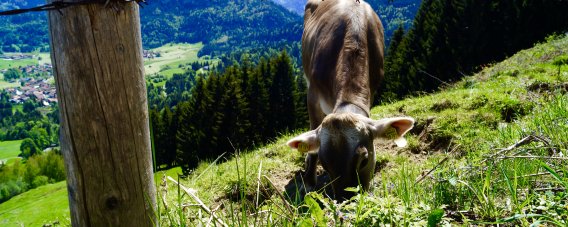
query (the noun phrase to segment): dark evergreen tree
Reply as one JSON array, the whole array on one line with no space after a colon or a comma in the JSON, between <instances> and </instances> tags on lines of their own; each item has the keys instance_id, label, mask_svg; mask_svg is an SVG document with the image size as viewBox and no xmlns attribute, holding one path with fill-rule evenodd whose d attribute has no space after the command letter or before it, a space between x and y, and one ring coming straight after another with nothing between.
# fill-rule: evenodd
<instances>
[{"instance_id":1,"label":"dark evergreen tree","mask_svg":"<svg viewBox=\"0 0 568 227\"><path fill-rule=\"evenodd\" d=\"M433 91L443 84L453 82L465 75L474 72L481 65L500 60L521 49L529 47L554 32L562 32L568 30L568 22L565 18L565 14L568 10L568 4L561 0L424 0L417 14L412 27L404 36L395 48L389 50L385 64L385 72L386 84L381 99L400 98L418 91Z\"/></svg>"},{"instance_id":2,"label":"dark evergreen tree","mask_svg":"<svg viewBox=\"0 0 568 227\"><path fill-rule=\"evenodd\" d=\"M309 128L309 118L307 108L307 84L304 77L302 76L296 76L296 86L297 90L295 96L296 97L295 104L296 107L295 112L296 115L295 128Z\"/></svg>"},{"instance_id":3,"label":"dark evergreen tree","mask_svg":"<svg viewBox=\"0 0 568 227\"><path fill-rule=\"evenodd\" d=\"M269 120L269 128L273 128L269 133L274 137L278 131L284 131L288 129L294 129L296 117L295 110L295 94L297 94L293 72L293 70L290 59L285 51L270 62L272 81L269 91L269 105L270 109Z\"/></svg>"},{"instance_id":4,"label":"dark evergreen tree","mask_svg":"<svg viewBox=\"0 0 568 227\"><path fill-rule=\"evenodd\" d=\"M156 169L160 169L160 167L163 163L163 154L161 154L161 151L162 147L160 143L165 139L160 135L163 133L163 129L161 127L162 124L160 119L160 115L157 109L152 107L149 111L150 125L153 147L153 153L154 161L156 166L153 167Z\"/></svg>"},{"instance_id":5,"label":"dark evergreen tree","mask_svg":"<svg viewBox=\"0 0 568 227\"><path fill-rule=\"evenodd\" d=\"M215 154L220 155L221 151L232 152L239 148L246 148L249 141L247 133L255 133L244 131L251 126L246 114L248 111L247 103L243 93L241 90L241 82L238 77L238 74L227 74L222 77L221 85L225 88L224 93L220 102L223 103L218 111L224 113L220 126L219 135L220 141ZM227 71L230 73L236 73L236 71Z\"/></svg>"},{"instance_id":6,"label":"dark evergreen tree","mask_svg":"<svg viewBox=\"0 0 568 227\"><path fill-rule=\"evenodd\" d=\"M200 127L202 123L204 113L207 107L207 103L212 101L205 90L206 89L205 80L199 77L196 82L195 86L192 90L192 96L190 100L186 102L182 102L177 105L176 113L177 117L178 129L176 133L176 154L181 167L184 174L188 174L190 170L196 167L199 161L198 154L200 152L199 147L206 136L205 132L207 125L202 125L205 127Z\"/></svg>"},{"instance_id":7,"label":"dark evergreen tree","mask_svg":"<svg viewBox=\"0 0 568 227\"><path fill-rule=\"evenodd\" d=\"M173 116L167 107L161 111L159 118L154 117L159 114L154 110L151 111L152 121L159 125L155 136L161 137L156 143L160 163L170 165L173 161L169 158L171 153L168 147L175 147L175 162L182 167L183 172L187 174L198 165L199 160L214 159L226 152L230 153L240 149L247 149L261 144L277 135L281 132L299 127L306 127L308 122L306 107L306 85L302 78L297 76L290 58L285 51L268 61L261 57L257 66L248 60L248 56L243 55L241 65L235 64L226 68L224 73L220 74L214 71L206 76L197 76L186 101L179 102L175 107ZM172 85L186 83L183 81L166 83ZM169 80L188 80L176 77ZM173 87L171 92L179 92Z\"/></svg>"},{"instance_id":8,"label":"dark evergreen tree","mask_svg":"<svg viewBox=\"0 0 568 227\"><path fill-rule=\"evenodd\" d=\"M177 122L175 121L174 114L171 110L169 106L166 106L161 112L161 116L160 118L163 125L161 128L164 130L163 135L163 140L160 144L163 148L161 155L163 155L162 159L164 164L166 164L168 169L176 164L176 142Z\"/></svg>"},{"instance_id":9,"label":"dark evergreen tree","mask_svg":"<svg viewBox=\"0 0 568 227\"><path fill-rule=\"evenodd\" d=\"M404 28L402 24L401 23L397 29L396 29L391 38L391 41L388 48L386 52L386 55L389 56L389 53L394 52L396 52L396 50L400 44L402 40L405 33Z\"/></svg>"},{"instance_id":10,"label":"dark evergreen tree","mask_svg":"<svg viewBox=\"0 0 568 227\"><path fill-rule=\"evenodd\" d=\"M245 92L248 102L248 118L251 125L251 132L250 139L252 144L256 143L260 143L266 139L268 134L267 128L269 109L269 96L267 82L269 70L268 69L268 62L263 58L261 58L257 67L251 74L251 76L248 81L249 84Z\"/></svg>"}]
</instances>

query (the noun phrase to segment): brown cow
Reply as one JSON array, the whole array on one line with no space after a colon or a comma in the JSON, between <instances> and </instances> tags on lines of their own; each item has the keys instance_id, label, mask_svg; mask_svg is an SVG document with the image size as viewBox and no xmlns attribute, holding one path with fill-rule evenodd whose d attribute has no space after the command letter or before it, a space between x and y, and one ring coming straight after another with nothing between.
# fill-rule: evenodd
<instances>
[{"instance_id":1,"label":"brown cow","mask_svg":"<svg viewBox=\"0 0 568 227\"><path fill-rule=\"evenodd\" d=\"M402 136L413 127L414 122L412 118L404 117L373 120L369 118L373 94L384 74L383 67L384 42L382 25L377 15L366 2L358 3L352 0L309 0L305 8L304 29L302 40L302 56L304 71L308 85L308 108L311 130L287 142L289 146L302 152L307 152L304 180L307 191L313 190L316 182L316 165L319 157L321 164L330 175L335 198L339 200L347 199L354 194L343 190L348 187L355 187L360 184L365 190L369 188L375 167L374 139L381 138L394 139L397 145L403 146L407 143Z\"/></svg>"}]
</instances>

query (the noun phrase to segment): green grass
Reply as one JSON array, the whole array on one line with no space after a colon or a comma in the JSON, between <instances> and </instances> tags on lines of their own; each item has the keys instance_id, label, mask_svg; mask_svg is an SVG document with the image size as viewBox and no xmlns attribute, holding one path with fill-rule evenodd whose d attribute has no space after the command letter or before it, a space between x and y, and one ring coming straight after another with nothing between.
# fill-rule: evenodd
<instances>
[{"instance_id":1,"label":"green grass","mask_svg":"<svg viewBox=\"0 0 568 227\"><path fill-rule=\"evenodd\" d=\"M50 224L56 221L63 225L70 225L69 216L70 215L68 203L66 182L65 181L57 183L42 186L19 195L5 202L0 204L0 226L41 226L44 224Z\"/></svg>"},{"instance_id":2,"label":"green grass","mask_svg":"<svg viewBox=\"0 0 568 227\"><path fill-rule=\"evenodd\" d=\"M167 170L161 171L155 173L154 176L155 181L158 182L165 176L167 176L177 179L178 175L182 175L182 171L180 167L175 167Z\"/></svg>"},{"instance_id":3,"label":"green grass","mask_svg":"<svg viewBox=\"0 0 568 227\"><path fill-rule=\"evenodd\" d=\"M292 135L286 135L268 146L233 156L221 157L225 162L204 162L186 179L181 179L181 184L195 190L198 197L211 209L220 207L216 214L228 225L330 225L344 223L365 226L390 224L401 225L434 225L438 224L469 225L501 224L512 225L548 224L564 226L568 217L568 196L566 192L568 161L565 157L568 151L568 66L561 67L560 74L556 63L568 56L568 37L562 37L522 51L506 60L488 67L469 77L436 93L423 95L373 108L371 114L374 119L403 115L412 116L417 120L415 128L408 136L409 146L401 149L381 142L377 144L377 160L387 166L376 174L371 191L357 195L346 203L338 204L319 194L310 194L305 201L283 200L279 195L297 170L302 169L303 156L283 145ZM176 207L186 203L193 204L197 202L178 191L178 187L168 182L166 209L161 209L161 221L167 225L180 225L180 218L190 225L207 223L210 217L197 206L191 206L182 210ZM531 143L514 146L529 135L533 135ZM430 174L418 182L422 175L430 170ZM274 191L267 178L276 186ZM513 146L510 150L503 149Z\"/></svg>"},{"instance_id":4,"label":"green grass","mask_svg":"<svg viewBox=\"0 0 568 227\"><path fill-rule=\"evenodd\" d=\"M19 159L18 155L20 154L20 145L22 141L23 140L16 140L14 141L0 141L0 161L10 163L14 161Z\"/></svg>"},{"instance_id":5,"label":"green grass","mask_svg":"<svg viewBox=\"0 0 568 227\"><path fill-rule=\"evenodd\" d=\"M568 56L568 36L524 50L504 61L490 66L471 76L434 94L427 94L372 108L372 118L406 115L417 119L415 129L408 134L409 147L399 148L384 142L376 143L377 159L384 167L376 174L370 191L361 193L346 202L339 204L318 193L311 193L303 200L296 198L283 199L285 188L298 170L303 169L303 155L288 148L284 143L294 135L288 134L261 148L234 155L225 155L216 160L203 161L187 178L179 179L182 185L192 190L208 209L214 210L219 220L232 226L304 226L353 225L360 226L395 225L399 226L422 225L488 225L523 226L543 224L551 226L565 226L568 219L568 175L568 161L565 157L568 152L568 66L561 67L560 74L555 63ZM156 174L161 225L186 226L205 225L215 220L178 186L169 181L163 184L162 177L166 175L176 179L180 169L176 168ZM532 138L531 142L515 146L524 138ZM5 204L0 204L0 217L4 218ZM45 216L44 220L55 220L58 216ZM421 176L431 170L428 177ZM45 200L56 196L44 196Z\"/></svg>"},{"instance_id":6,"label":"green grass","mask_svg":"<svg viewBox=\"0 0 568 227\"><path fill-rule=\"evenodd\" d=\"M2 74L0 74L0 90L5 88L18 87L20 84L17 82L10 83L5 81L4 82L4 78Z\"/></svg>"},{"instance_id":7,"label":"green grass","mask_svg":"<svg viewBox=\"0 0 568 227\"><path fill-rule=\"evenodd\" d=\"M16 68L22 66L33 65L38 64L38 62L37 58L33 58L31 59L13 60L8 60L0 59L0 69Z\"/></svg>"},{"instance_id":8,"label":"green grass","mask_svg":"<svg viewBox=\"0 0 568 227\"><path fill-rule=\"evenodd\" d=\"M198 58L197 54L203 47L203 43L198 43L194 44L167 44L163 46L158 48L152 49L152 51L157 52L161 54L161 56L153 59L147 60L144 61L146 75L153 75L159 73L163 75L167 78L171 77L175 73L183 73L183 70L179 68L179 65L193 62L198 61L203 61L207 58L205 57Z\"/></svg>"}]
</instances>

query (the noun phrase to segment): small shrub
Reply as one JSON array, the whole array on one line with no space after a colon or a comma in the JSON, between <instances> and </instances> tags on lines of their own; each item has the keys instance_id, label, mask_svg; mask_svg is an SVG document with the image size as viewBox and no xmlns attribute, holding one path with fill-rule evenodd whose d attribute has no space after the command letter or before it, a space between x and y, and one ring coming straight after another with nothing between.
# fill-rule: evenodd
<instances>
[{"instance_id":1,"label":"small shrub","mask_svg":"<svg viewBox=\"0 0 568 227\"><path fill-rule=\"evenodd\" d=\"M42 186L48 184L49 178L46 176L41 175L43 176L36 176L32 182L32 188L36 188L40 186Z\"/></svg>"},{"instance_id":2,"label":"small shrub","mask_svg":"<svg viewBox=\"0 0 568 227\"><path fill-rule=\"evenodd\" d=\"M455 104L449 100L445 99L432 105L431 110L433 111L440 112L444 110L449 109L457 108L458 106L459 105Z\"/></svg>"},{"instance_id":3,"label":"small shrub","mask_svg":"<svg viewBox=\"0 0 568 227\"><path fill-rule=\"evenodd\" d=\"M520 117L527 115L532 109L534 104L526 103L516 100L507 100L509 101L502 102L500 106L500 109L501 119L508 123L512 122Z\"/></svg>"},{"instance_id":4,"label":"small shrub","mask_svg":"<svg viewBox=\"0 0 568 227\"><path fill-rule=\"evenodd\" d=\"M485 95L481 95L480 97L475 98L467 108L467 109L472 110L478 109L485 106L488 102L489 100Z\"/></svg>"}]
</instances>

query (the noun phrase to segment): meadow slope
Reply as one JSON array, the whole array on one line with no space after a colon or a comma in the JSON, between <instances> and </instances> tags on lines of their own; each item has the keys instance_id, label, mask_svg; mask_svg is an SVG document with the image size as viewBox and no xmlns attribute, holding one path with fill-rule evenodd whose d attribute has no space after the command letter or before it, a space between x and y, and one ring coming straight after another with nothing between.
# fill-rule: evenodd
<instances>
[{"instance_id":1,"label":"meadow slope","mask_svg":"<svg viewBox=\"0 0 568 227\"><path fill-rule=\"evenodd\" d=\"M397 149L390 141L377 141L376 146L378 166L371 190L340 204L328 199L325 193L310 193L303 199L298 195L293 178L302 170L303 156L284 145L286 141L301 131L284 135L270 144L254 150L223 155L216 160L204 162L187 177L178 177L179 168L156 174L160 222L166 226L194 226L200 224L222 223L232 226L331 226L367 226L391 224L412 226L501 224L507 226L527 226L531 224L545 224L549 226L565 226L568 219L567 173L568 123L568 36L553 38L528 50L524 50L502 62L484 66L478 73L446 87L433 94L425 94L373 108L371 117L376 118L406 115L418 119L415 127L408 136L409 147ZM36 199L25 199L33 190L16 197L1 205L17 202L23 204ZM57 193L42 196L43 200L66 201L66 194ZM42 217L45 223L60 219L57 215L33 214ZM0 223L7 220L4 207L0 207ZM10 216L27 217L31 211L23 211ZM165 174L180 183L182 187L163 177ZM321 181L329 180L322 174Z\"/></svg>"},{"instance_id":2,"label":"meadow slope","mask_svg":"<svg viewBox=\"0 0 568 227\"><path fill-rule=\"evenodd\" d=\"M285 135L267 146L237 155L225 155L217 160L203 163L186 179L181 179L181 184L204 203L200 206L194 198L185 196L183 190L168 180L159 180L161 221L168 224L224 222L230 225L283 225L302 223L310 225L375 225L380 224L421 225L490 224L523 225L542 223L550 225L565 225L568 218L567 176L568 120L568 37L550 37L547 42L522 51L502 62L481 67L478 73L446 87L433 94L425 94L373 108L372 119L404 115L416 118L417 123L408 136L409 147L397 148L389 141L376 142L378 166L371 191L363 193L342 204L330 200L324 193L310 193L303 201L296 195L296 183L290 180L302 170L303 156L285 146L285 142L293 135ZM213 218L203 207L215 210ZM325 174L319 178L325 180Z\"/></svg>"},{"instance_id":3,"label":"meadow slope","mask_svg":"<svg viewBox=\"0 0 568 227\"><path fill-rule=\"evenodd\" d=\"M54 184L45 185L31 190L12 198L4 203L0 203L0 226L41 226L47 224L51 225L52 224L70 225L69 214L69 209L66 182L62 181Z\"/></svg>"}]
</instances>

